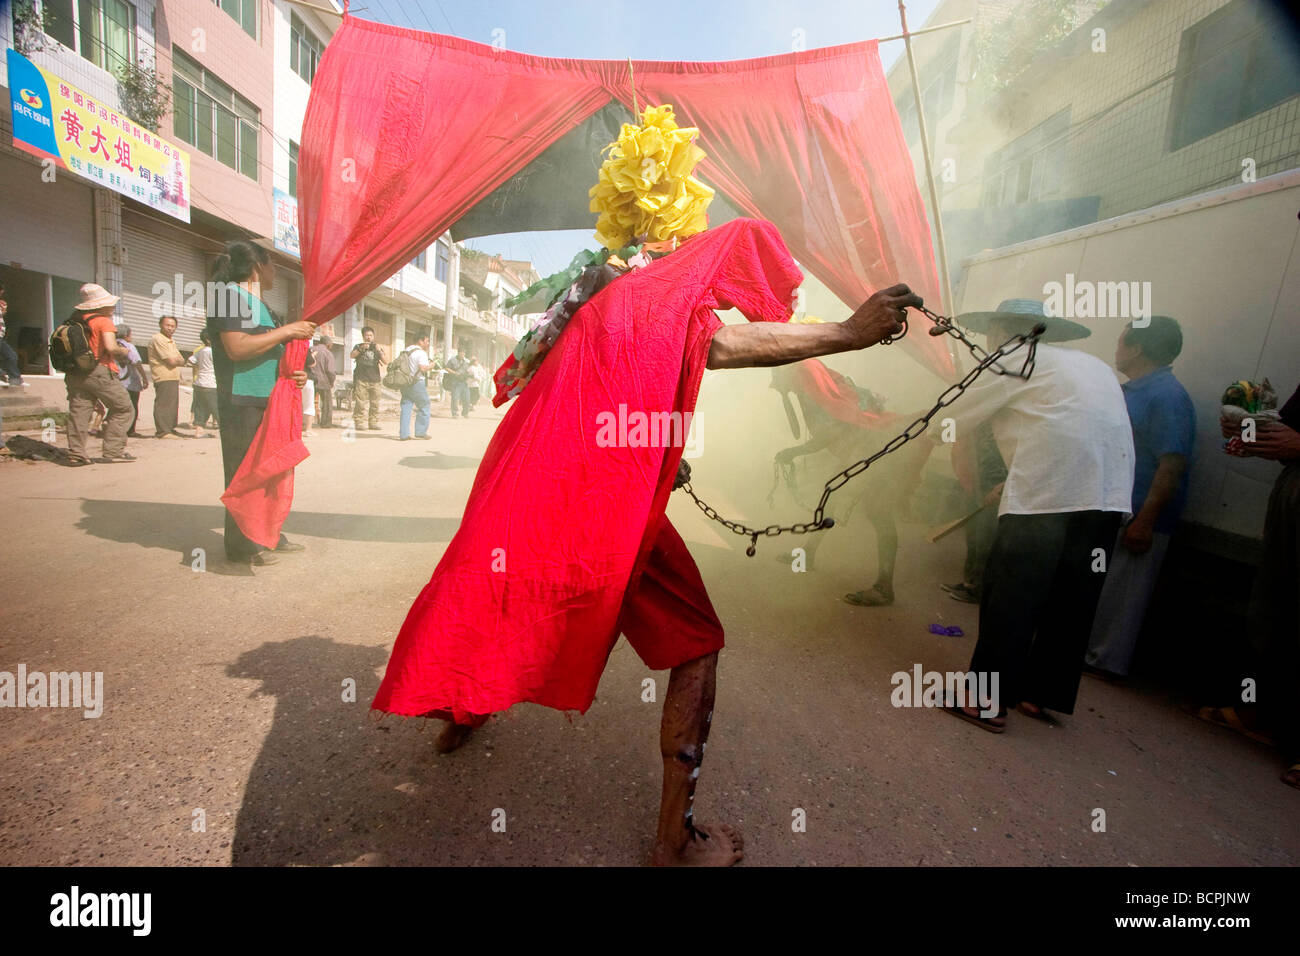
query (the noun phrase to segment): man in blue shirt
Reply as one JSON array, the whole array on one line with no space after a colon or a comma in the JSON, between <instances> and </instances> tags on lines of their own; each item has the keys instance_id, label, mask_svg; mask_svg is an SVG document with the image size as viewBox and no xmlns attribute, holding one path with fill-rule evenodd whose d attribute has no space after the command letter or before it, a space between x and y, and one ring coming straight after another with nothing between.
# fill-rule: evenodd
<instances>
[{"instance_id":1,"label":"man in blue shirt","mask_svg":"<svg viewBox=\"0 0 1300 956\"><path fill-rule=\"evenodd\" d=\"M1194 406L1187 392L1175 377L1170 366L1182 350L1182 334L1178 322L1167 316L1153 316L1143 328L1130 324L1121 335L1114 355L1117 370L1128 379L1122 386L1133 430L1135 455L1132 518L1120 531L1098 607L1086 659L1089 672L1102 677L1126 677L1141 627L1170 539L1187 500L1188 478L1196 431Z\"/></svg>"}]
</instances>

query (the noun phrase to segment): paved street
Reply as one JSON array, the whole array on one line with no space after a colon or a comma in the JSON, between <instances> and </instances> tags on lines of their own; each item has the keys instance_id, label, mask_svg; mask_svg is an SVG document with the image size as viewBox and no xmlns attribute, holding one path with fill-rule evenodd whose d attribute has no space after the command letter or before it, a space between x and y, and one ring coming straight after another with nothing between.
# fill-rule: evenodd
<instances>
[{"instance_id":1,"label":"paved street","mask_svg":"<svg viewBox=\"0 0 1300 956\"><path fill-rule=\"evenodd\" d=\"M397 443L395 421L346 443L340 430L319 431L297 476L297 497L285 532L309 549L253 574L222 557L219 441L133 441L138 464L66 469L48 463L0 462L7 531L0 557L0 671L103 671L106 701L97 720L68 709L0 709L0 864L638 864L649 858L660 785L658 722L667 674L647 672L625 641L614 649L595 704L583 717L523 705L491 722L451 757L433 753L434 724L367 714L400 621L455 531L480 456L500 415L483 403L469 421L434 417L431 442ZM749 865L874 864L1272 865L1300 863L1299 795L1280 784L1274 752L1188 716L1161 694L1084 681L1078 712L1055 729L1013 715L1000 738L932 710L891 707L891 673L966 668L976 629L976 608L952 601L935 586L961 568L961 536L926 545L919 525L903 524L896 606L882 609L849 608L838 596L867 583L846 569L872 553L866 522L852 522L822 549L823 570L799 576L777 562L774 541L746 559L740 539L724 540L680 494L669 509L696 556L729 636L695 815L743 828ZM720 483L707 448L696 464L698 490L746 510L766 493L766 465L745 494ZM939 637L926 631L931 622L960 625L967 637ZM657 703L642 701L646 677L657 680ZM1106 810L1106 833L1090 829L1096 807ZM505 811L506 833L491 828L497 809ZM348 679L356 682L356 702L342 700ZM791 828L801 808L807 832Z\"/></svg>"}]
</instances>

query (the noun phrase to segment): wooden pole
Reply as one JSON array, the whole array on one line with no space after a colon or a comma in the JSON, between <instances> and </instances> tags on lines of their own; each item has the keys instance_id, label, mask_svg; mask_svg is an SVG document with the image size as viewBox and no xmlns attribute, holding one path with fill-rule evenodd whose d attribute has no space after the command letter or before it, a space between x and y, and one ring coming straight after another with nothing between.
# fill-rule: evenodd
<instances>
[{"instance_id":1,"label":"wooden pole","mask_svg":"<svg viewBox=\"0 0 1300 956\"><path fill-rule=\"evenodd\" d=\"M919 80L906 19L904 0L899 0L898 7L914 93L922 152L933 216L940 274L940 280L944 306L939 310L942 314L951 315L954 308L947 259L946 247L938 194L933 171Z\"/></svg>"}]
</instances>

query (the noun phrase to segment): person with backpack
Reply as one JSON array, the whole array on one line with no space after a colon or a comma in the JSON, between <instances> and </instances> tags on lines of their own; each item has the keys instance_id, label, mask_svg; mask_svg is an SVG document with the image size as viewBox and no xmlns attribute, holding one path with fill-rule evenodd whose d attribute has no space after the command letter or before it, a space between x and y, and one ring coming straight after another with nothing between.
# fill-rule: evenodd
<instances>
[{"instance_id":1,"label":"person with backpack","mask_svg":"<svg viewBox=\"0 0 1300 956\"><path fill-rule=\"evenodd\" d=\"M127 433L134 416L134 408L126 389L120 380L117 359L127 360L129 352L117 339L113 315L118 299L98 284L86 283L79 290L80 299L68 321L55 330L50 343L51 364L64 374L69 406L68 429L69 458L78 466L91 463L86 451L91 418L96 401L102 402L107 410L103 425L102 463L132 462L137 458L126 451Z\"/></svg>"},{"instance_id":2,"label":"person with backpack","mask_svg":"<svg viewBox=\"0 0 1300 956\"><path fill-rule=\"evenodd\" d=\"M430 439L428 432L431 416L431 404L427 389L426 374L434 366L428 354L430 338L427 333L420 336L417 343L404 351L401 360L405 373L410 379L409 383L402 387L399 424L399 440L406 441L413 437L420 440ZM411 417L415 418L415 435L411 435Z\"/></svg>"},{"instance_id":3,"label":"person with backpack","mask_svg":"<svg viewBox=\"0 0 1300 956\"><path fill-rule=\"evenodd\" d=\"M234 295L216 295L218 304L237 303L237 308L218 307L207 319L217 390L217 402L225 483L228 488L244 460L263 421L269 398L279 376L279 362L288 341L312 338L316 326L304 321L280 324L261 298L261 293L272 288L276 269L266 248L243 240L229 243L217 261L213 280L234 285ZM304 551L304 546L287 540L282 533L274 550L268 550L245 536L227 508L223 540L228 561L258 567L276 563L279 553ZM291 374L300 389L308 378L304 370Z\"/></svg>"}]
</instances>

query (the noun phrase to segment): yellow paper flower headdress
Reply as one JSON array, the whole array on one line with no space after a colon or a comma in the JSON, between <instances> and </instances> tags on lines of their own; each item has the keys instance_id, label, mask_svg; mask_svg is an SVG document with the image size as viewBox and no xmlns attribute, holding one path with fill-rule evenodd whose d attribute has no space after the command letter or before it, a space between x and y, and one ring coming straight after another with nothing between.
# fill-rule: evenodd
<instances>
[{"instance_id":1,"label":"yellow paper flower headdress","mask_svg":"<svg viewBox=\"0 0 1300 956\"><path fill-rule=\"evenodd\" d=\"M599 213L595 236L606 249L617 250L643 238L650 243L689 237L707 229L706 210L715 192L692 176L695 166L707 154L693 143L699 129L678 127L671 104L644 109L641 125L623 124L617 141L606 147L607 157L600 168L598 184L589 191L591 212Z\"/></svg>"}]
</instances>

